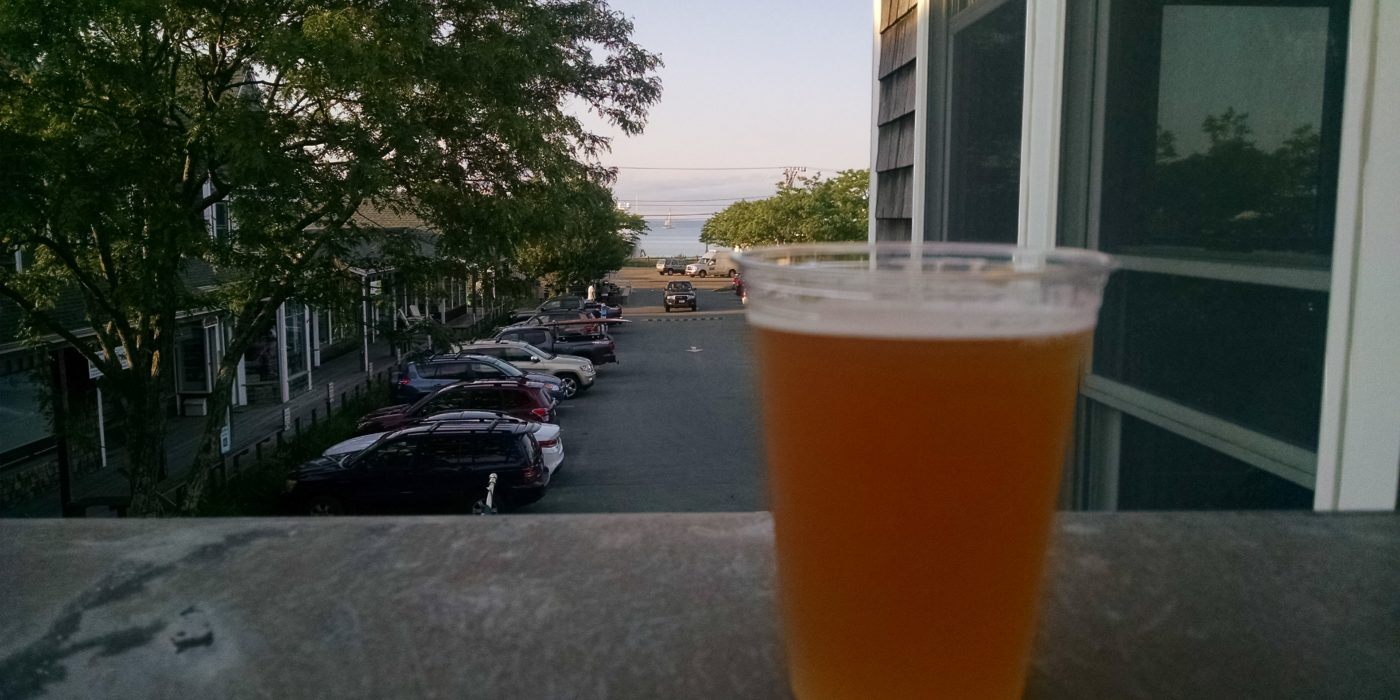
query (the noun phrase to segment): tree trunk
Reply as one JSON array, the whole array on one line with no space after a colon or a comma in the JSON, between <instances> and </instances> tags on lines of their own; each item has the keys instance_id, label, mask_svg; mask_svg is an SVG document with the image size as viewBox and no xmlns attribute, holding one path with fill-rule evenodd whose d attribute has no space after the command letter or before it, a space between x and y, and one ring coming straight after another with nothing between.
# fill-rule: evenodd
<instances>
[{"instance_id":1,"label":"tree trunk","mask_svg":"<svg viewBox=\"0 0 1400 700\"><path fill-rule=\"evenodd\" d=\"M229 411L229 405L233 384L236 378L236 367L226 362L221 364L216 380L198 449L192 464L183 499L179 505L180 512L185 515L196 514L203 498L211 472L220 455L219 450L220 435Z\"/></svg>"},{"instance_id":2,"label":"tree trunk","mask_svg":"<svg viewBox=\"0 0 1400 700\"><path fill-rule=\"evenodd\" d=\"M133 389L133 395L120 398L125 405L123 424L126 438L127 469L131 499L130 514L138 516L159 515L167 511L157 492L165 456L165 411L161 399L162 392L156 387L138 386Z\"/></svg>"}]
</instances>

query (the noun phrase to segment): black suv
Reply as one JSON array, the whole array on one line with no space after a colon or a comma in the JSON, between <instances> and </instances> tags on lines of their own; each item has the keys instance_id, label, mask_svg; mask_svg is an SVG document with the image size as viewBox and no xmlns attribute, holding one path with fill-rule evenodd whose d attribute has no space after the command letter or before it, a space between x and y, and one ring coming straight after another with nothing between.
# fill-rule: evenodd
<instances>
[{"instance_id":1,"label":"black suv","mask_svg":"<svg viewBox=\"0 0 1400 700\"><path fill-rule=\"evenodd\" d=\"M688 281L673 281L667 283L663 305L666 312L670 312L672 308L681 307L687 307L692 311L697 311L697 294L692 284Z\"/></svg>"},{"instance_id":2,"label":"black suv","mask_svg":"<svg viewBox=\"0 0 1400 700\"><path fill-rule=\"evenodd\" d=\"M468 512L484 498L492 472L498 479L493 501L508 507L519 507L538 501L546 492L549 476L530 424L508 420L448 421L410 427L386 435L364 451L349 458L320 457L298 467L288 479L285 504L294 514L329 515L356 512Z\"/></svg>"}]
</instances>

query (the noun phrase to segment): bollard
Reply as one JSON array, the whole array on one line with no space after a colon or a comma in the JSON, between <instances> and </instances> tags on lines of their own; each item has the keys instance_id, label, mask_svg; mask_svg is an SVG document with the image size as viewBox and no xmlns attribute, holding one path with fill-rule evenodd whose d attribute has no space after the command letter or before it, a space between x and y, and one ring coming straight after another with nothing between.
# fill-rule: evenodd
<instances>
[{"instance_id":1,"label":"bollard","mask_svg":"<svg viewBox=\"0 0 1400 700\"><path fill-rule=\"evenodd\" d=\"M335 383L331 381L327 383L326 408L326 414L329 418L333 410L335 394Z\"/></svg>"}]
</instances>

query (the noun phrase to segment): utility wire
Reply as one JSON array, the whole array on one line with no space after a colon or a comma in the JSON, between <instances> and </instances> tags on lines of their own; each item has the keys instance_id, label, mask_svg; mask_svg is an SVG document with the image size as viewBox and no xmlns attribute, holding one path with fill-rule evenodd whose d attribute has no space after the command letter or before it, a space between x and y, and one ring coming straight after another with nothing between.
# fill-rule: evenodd
<instances>
[{"instance_id":1,"label":"utility wire","mask_svg":"<svg viewBox=\"0 0 1400 700\"><path fill-rule=\"evenodd\" d=\"M830 168L814 166L795 166L788 165L784 166L741 166L719 167L683 167L661 166L610 166L619 170L648 170L671 171L750 171L773 170L785 170L789 168L795 168L828 172L834 172L853 168Z\"/></svg>"}]
</instances>

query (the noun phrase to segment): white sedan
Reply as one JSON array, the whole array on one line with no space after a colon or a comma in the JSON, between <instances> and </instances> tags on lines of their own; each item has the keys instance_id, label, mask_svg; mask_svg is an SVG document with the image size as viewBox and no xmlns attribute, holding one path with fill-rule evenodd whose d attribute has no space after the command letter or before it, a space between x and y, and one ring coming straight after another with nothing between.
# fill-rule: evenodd
<instances>
[{"instance_id":1,"label":"white sedan","mask_svg":"<svg viewBox=\"0 0 1400 700\"><path fill-rule=\"evenodd\" d=\"M556 424L531 422L533 433L542 450L544 464L551 478L563 462L562 428ZM439 413L426 417L425 421L526 422L508 415L491 411L478 411L464 410ZM379 440L386 432L378 432L354 437L329 447L323 452L323 456L338 458L348 457L361 452Z\"/></svg>"}]
</instances>

